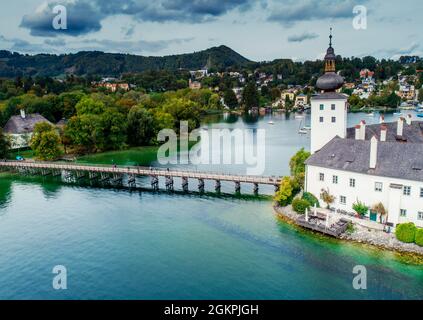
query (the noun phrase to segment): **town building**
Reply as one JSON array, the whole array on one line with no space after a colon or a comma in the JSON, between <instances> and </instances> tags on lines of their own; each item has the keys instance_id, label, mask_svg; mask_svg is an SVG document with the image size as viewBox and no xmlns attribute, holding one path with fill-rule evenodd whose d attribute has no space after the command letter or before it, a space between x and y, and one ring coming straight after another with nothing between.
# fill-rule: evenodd
<instances>
[{"instance_id":1,"label":"town building","mask_svg":"<svg viewBox=\"0 0 423 320\"><path fill-rule=\"evenodd\" d=\"M48 120L39 114L30 114L26 115L25 111L21 110L19 115L13 116L9 119L4 128L3 131L5 135L10 141L10 146L12 150L16 149L25 148L29 147L30 141L32 137L34 130L36 124L44 122L51 124Z\"/></svg>"},{"instance_id":2,"label":"town building","mask_svg":"<svg viewBox=\"0 0 423 320\"><path fill-rule=\"evenodd\" d=\"M189 81L189 88L192 90L198 90L202 88L201 82L197 81L192 81L190 78Z\"/></svg>"},{"instance_id":3,"label":"town building","mask_svg":"<svg viewBox=\"0 0 423 320\"><path fill-rule=\"evenodd\" d=\"M110 91L113 92L115 92L119 90L128 91L130 90L130 85L127 83L115 83L105 82L101 82L96 84L97 87L105 88Z\"/></svg>"},{"instance_id":4,"label":"town building","mask_svg":"<svg viewBox=\"0 0 423 320\"><path fill-rule=\"evenodd\" d=\"M398 92L397 93L398 96L402 98L401 99L408 101L410 101L415 100L416 96L416 92L415 87L416 86L405 83L403 84L401 84Z\"/></svg>"},{"instance_id":5,"label":"town building","mask_svg":"<svg viewBox=\"0 0 423 320\"><path fill-rule=\"evenodd\" d=\"M304 94L299 94L295 99L295 108L304 108L307 104L307 96Z\"/></svg>"},{"instance_id":6,"label":"town building","mask_svg":"<svg viewBox=\"0 0 423 320\"><path fill-rule=\"evenodd\" d=\"M342 212L353 213L353 204L360 202L371 208L377 204L382 203L388 214L381 217L370 210L370 220L386 222L393 226L405 222L413 222L419 227L423 227L423 138L423 122L413 121L411 116L400 118L397 122L385 123L382 116L378 124L367 125L365 121L361 121L356 127L347 128L347 119L348 105L346 96L336 92L342 85L344 81L335 71L335 57L331 42L325 58L325 74L318 79L317 87L321 92L311 98L311 156L306 162L306 173L305 190L319 197L323 189L327 191L336 198L331 207Z\"/></svg>"}]
</instances>

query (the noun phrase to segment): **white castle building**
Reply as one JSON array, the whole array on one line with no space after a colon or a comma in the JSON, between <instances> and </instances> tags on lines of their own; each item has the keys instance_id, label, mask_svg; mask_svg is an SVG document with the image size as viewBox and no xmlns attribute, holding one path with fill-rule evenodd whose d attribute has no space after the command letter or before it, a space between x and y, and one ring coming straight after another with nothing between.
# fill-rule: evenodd
<instances>
[{"instance_id":1,"label":"white castle building","mask_svg":"<svg viewBox=\"0 0 423 320\"><path fill-rule=\"evenodd\" d=\"M381 202L388 213L381 220L394 225L406 222L412 222L419 227L423 227L423 122L417 121L412 121L411 116L400 118L397 122L385 123L382 116L378 125L366 125L365 120L353 128L347 128L347 115L348 109L347 96L336 92L342 87L344 79L336 73L335 64L335 56L331 38L330 44L325 57L325 73L317 82L317 87L322 92L312 97L311 102L311 156L306 162L306 173L305 190L319 197L323 188L335 197L335 202L330 206L348 212L353 212L353 204L359 201L371 207ZM378 222L381 218L372 213L372 218Z\"/></svg>"}]
</instances>

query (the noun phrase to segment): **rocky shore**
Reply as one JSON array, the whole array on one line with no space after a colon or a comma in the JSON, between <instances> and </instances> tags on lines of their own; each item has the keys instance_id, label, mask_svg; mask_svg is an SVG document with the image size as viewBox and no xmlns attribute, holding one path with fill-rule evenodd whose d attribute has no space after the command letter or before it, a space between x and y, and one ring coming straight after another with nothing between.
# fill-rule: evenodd
<instances>
[{"instance_id":1,"label":"rocky shore","mask_svg":"<svg viewBox=\"0 0 423 320\"><path fill-rule=\"evenodd\" d=\"M423 248L413 243L403 243L396 239L395 234L369 228L353 223L353 230L350 230L341 235L339 239L359 243L366 244L387 250L415 255L419 255L419 258L423 259ZM296 221L301 215L292 210L292 206L282 207L275 205L274 209L280 218L289 223L296 225Z\"/></svg>"}]
</instances>

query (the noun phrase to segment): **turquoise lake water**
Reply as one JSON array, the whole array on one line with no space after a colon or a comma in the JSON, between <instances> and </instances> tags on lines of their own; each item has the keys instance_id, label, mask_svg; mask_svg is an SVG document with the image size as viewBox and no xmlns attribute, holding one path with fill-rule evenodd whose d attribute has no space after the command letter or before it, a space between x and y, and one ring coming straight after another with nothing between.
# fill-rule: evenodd
<instances>
[{"instance_id":1,"label":"turquoise lake water","mask_svg":"<svg viewBox=\"0 0 423 320\"><path fill-rule=\"evenodd\" d=\"M120 190L62 184L50 178L18 178L3 174L0 183L0 298L7 299L423 299L423 267L407 263L396 254L337 241L298 230L278 220L273 211L271 200L207 195ZM309 137L296 134L302 120L274 115L256 121L232 117L218 123L224 128L266 128L266 175L287 175L289 158L301 147L309 147ZM103 163L114 162L127 165L151 161L149 156L141 156L142 152L122 152L87 158L82 161ZM64 265L68 271L67 290L57 291L52 288L52 268L56 265ZM367 290L353 290L353 267L362 264L367 267ZM196 167L188 166L192 169L244 173L242 166ZM350 118L350 125L365 117L368 123L378 119L354 113ZM234 186L226 184L222 190L231 191ZM140 180L138 184L148 187L148 181ZM243 192L250 193L248 187L243 185ZM276 124L268 125L270 117ZM213 191L212 185L207 185L208 190ZM190 189L195 190L194 181Z\"/></svg>"}]
</instances>

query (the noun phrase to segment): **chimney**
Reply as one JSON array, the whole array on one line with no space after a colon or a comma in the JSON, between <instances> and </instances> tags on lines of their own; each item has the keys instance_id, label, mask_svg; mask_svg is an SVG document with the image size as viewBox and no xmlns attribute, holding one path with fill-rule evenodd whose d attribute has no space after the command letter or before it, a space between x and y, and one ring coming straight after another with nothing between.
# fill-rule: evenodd
<instances>
[{"instance_id":1,"label":"chimney","mask_svg":"<svg viewBox=\"0 0 423 320\"><path fill-rule=\"evenodd\" d=\"M406 121L407 125L411 125L412 121L412 115L410 114L408 114L406 118Z\"/></svg>"},{"instance_id":2,"label":"chimney","mask_svg":"<svg viewBox=\"0 0 423 320\"><path fill-rule=\"evenodd\" d=\"M369 168L371 169L375 169L377 164L377 160L378 142L376 136L373 136L370 142L370 159Z\"/></svg>"},{"instance_id":3,"label":"chimney","mask_svg":"<svg viewBox=\"0 0 423 320\"><path fill-rule=\"evenodd\" d=\"M355 140L360 140L360 131L361 127L360 125L356 125L355 128Z\"/></svg>"},{"instance_id":4,"label":"chimney","mask_svg":"<svg viewBox=\"0 0 423 320\"><path fill-rule=\"evenodd\" d=\"M397 125L397 136L402 136L403 134L403 128L404 120L406 120L402 117L401 116L398 120Z\"/></svg>"},{"instance_id":5,"label":"chimney","mask_svg":"<svg viewBox=\"0 0 423 320\"><path fill-rule=\"evenodd\" d=\"M360 123L361 128L360 129L360 138L361 140L365 140L366 130L366 123L363 119Z\"/></svg>"},{"instance_id":6,"label":"chimney","mask_svg":"<svg viewBox=\"0 0 423 320\"><path fill-rule=\"evenodd\" d=\"M384 115L380 115L379 119L379 123L381 124L385 123L385 119Z\"/></svg>"},{"instance_id":7,"label":"chimney","mask_svg":"<svg viewBox=\"0 0 423 320\"><path fill-rule=\"evenodd\" d=\"M23 109L21 109L20 112L21 118L24 119L26 118L25 110Z\"/></svg>"},{"instance_id":8,"label":"chimney","mask_svg":"<svg viewBox=\"0 0 423 320\"><path fill-rule=\"evenodd\" d=\"M380 129L380 141L382 142L386 142L387 132L387 127L386 125L382 125Z\"/></svg>"}]
</instances>

